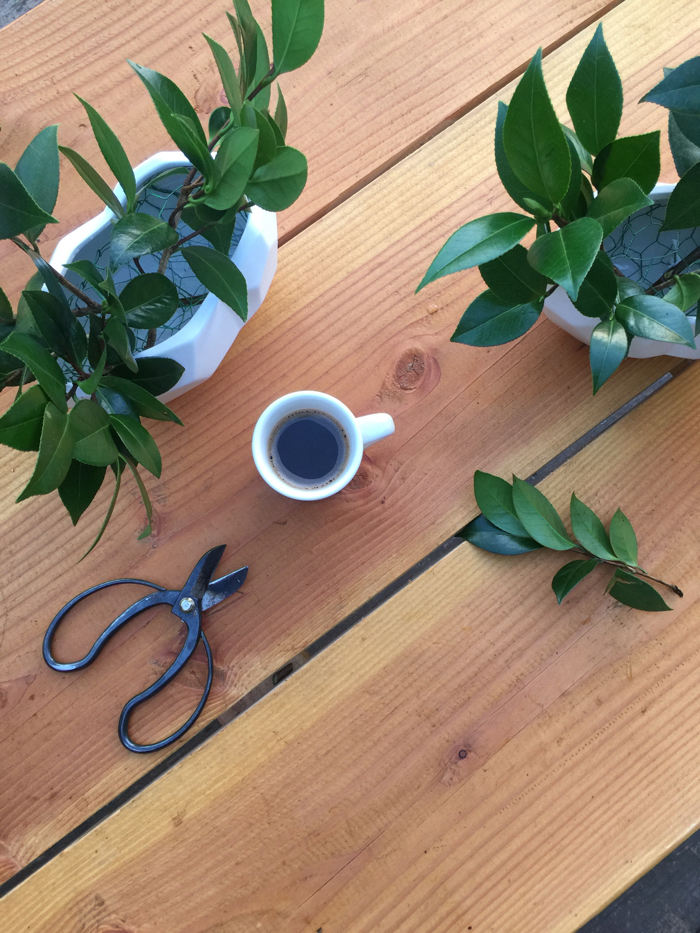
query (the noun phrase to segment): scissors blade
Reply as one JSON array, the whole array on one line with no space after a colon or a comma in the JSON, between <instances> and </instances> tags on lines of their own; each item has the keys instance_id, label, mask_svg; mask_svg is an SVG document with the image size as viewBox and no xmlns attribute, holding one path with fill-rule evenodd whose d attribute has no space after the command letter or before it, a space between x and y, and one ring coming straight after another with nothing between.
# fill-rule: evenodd
<instances>
[{"instance_id":1,"label":"scissors blade","mask_svg":"<svg viewBox=\"0 0 700 933\"><path fill-rule=\"evenodd\" d=\"M203 555L193 569L186 583L180 592L179 599L188 597L197 600L202 600L210 584L213 575L220 561L226 546L222 545L211 549Z\"/></svg>"},{"instance_id":2,"label":"scissors blade","mask_svg":"<svg viewBox=\"0 0 700 933\"><path fill-rule=\"evenodd\" d=\"M245 580L249 567L245 566L222 577L216 580L211 582L202 599L202 610L204 611L224 600L238 590Z\"/></svg>"}]
</instances>

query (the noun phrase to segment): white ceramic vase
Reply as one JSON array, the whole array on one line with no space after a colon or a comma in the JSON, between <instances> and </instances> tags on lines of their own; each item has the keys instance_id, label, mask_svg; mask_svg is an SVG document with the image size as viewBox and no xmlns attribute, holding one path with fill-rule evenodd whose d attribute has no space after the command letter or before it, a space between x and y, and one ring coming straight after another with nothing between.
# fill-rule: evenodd
<instances>
[{"instance_id":1,"label":"white ceramic vase","mask_svg":"<svg viewBox=\"0 0 700 933\"><path fill-rule=\"evenodd\" d=\"M165 357L176 360L186 369L178 383L159 398L166 403L205 381L215 372L244 324L240 317L220 299L209 293L181 329L160 341L152 348L134 353L135 357ZM277 264L277 215L255 206L250 212L241 237L229 255L246 279L248 294L248 321L262 303L275 273ZM95 253L109 242L111 225L116 217L108 207L100 214L61 239L52 254L51 265L66 276L65 264L80 259L94 259ZM170 168L189 166L188 160L181 152L160 152L145 161L134 169L137 188L145 187L150 179ZM118 184L114 190L123 205L126 201L122 187ZM119 277L114 275L119 286Z\"/></svg>"},{"instance_id":2,"label":"white ceramic vase","mask_svg":"<svg viewBox=\"0 0 700 933\"><path fill-rule=\"evenodd\" d=\"M657 259L668 257L668 251L675 248L674 240L695 238L700 244L700 228L696 231L671 231L657 235L658 225L647 224L647 209L632 216L630 234L634 236L635 245L634 256L625 254L624 238L616 247L612 245L620 228L606 240L606 250L617 267L629 278L639 281L641 264L647 280L654 281L663 274L666 265ZM545 300L544 313L554 323L585 344L590 344L591 334L601 319L584 316L576 309L563 288L559 287ZM693 359L700 359L700 347L694 350L686 346L634 337L630 344L629 358L646 358L662 355ZM664 205L675 185L659 183L649 195L659 207ZM638 217L641 229L635 230L635 221ZM695 328L695 317L690 317L691 327ZM678 258L689 251L687 248Z\"/></svg>"}]
</instances>

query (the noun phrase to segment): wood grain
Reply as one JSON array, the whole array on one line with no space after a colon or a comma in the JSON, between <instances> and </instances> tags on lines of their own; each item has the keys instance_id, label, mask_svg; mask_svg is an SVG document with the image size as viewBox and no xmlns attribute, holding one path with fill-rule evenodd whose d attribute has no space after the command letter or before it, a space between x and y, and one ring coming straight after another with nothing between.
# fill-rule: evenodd
<instances>
[{"instance_id":1,"label":"wood grain","mask_svg":"<svg viewBox=\"0 0 700 933\"><path fill-rule=\"evenodd\" d=\"M5 451L1 454L0 529L10 545L3 554L1 664L3 762L0 780L0 834L5 878L28 862L150 768L158 758L128 755L118 744L115 727L121 705L162 671L178 650L180 631L166 615L140 621L119 635L97 665L77 675L57 675L43 666L39 648L47 622L66 600L89 585L117 576L140 576L171 587L181 583L203 550L226 541L229 547L222 571L249 563L252 570L242 592L210 613L205 622L217 662L215 685L204 716L211 719L455 531L475 513L470 481L474 468L530 473L655 379L668 365L664 359L629 363L592 399L586 349L544 320L519 343L482 352L450 344L448 339L465 305L480 287L477 274L451 277L414 297L414 289L436 248L457 225L488 210L509 209L495 179L491 143L496 104L491 99L290 242L281 251L279 271L264 308L243 331L216 377L174 404L187 427L159 426L156 432L166 463L162 480L149 483L156 509L156 534L146 542L135 542L141 514L135 489L130 489L105 542L78 567L75 562L94 534L95 517L74 531L62 510L50 500L12 505L26 477L27 456ZM254 422L269 401L284 392L311 387L337 394L358 413L387 409L396 419L397 433L369 451L354 482L336 498L307 506L277 497L257 476L248 450ZM639 98L665 63L686 59L700 36L700 18L678 1L663 4L664 32L655 35L661 2L627 2L607 16L606 33L632 101ZM135 722L141 740L167 734L195 706L203 675L202 657ZM109 619L130 600L109 594L85 610L58 646L64 657L79 656ZM573 67L590 35L591 29L548 58L546 70L558 109ZM624 130L641 132L662 124L657 107L632 108Z\"/></svg>"},{"instance_id":2,"label":"wood grain","mask_svg":"<svg viewBox=\"0 0 700 933\"><path fill-rule=\"evenodd\" d=\"M315 57L301 70L283 77L282 83L290 114L289 142L306 153L310 165L307 189L294 207L280 216L281 234L292 232L365 183L412 146L504 84L524 67L538 45L554 46L620 0L530 0L527 6L499 0L486 6L476 0L404 0L399 5L376 0L328 0L323 40ZM54 0L4 29L0 35L0 124L2 128L2 159L13 165L31 138L45 124L60 123L59 142L76 149L111 177L100 155L84 111L72 92L89 100L117 130L134 165L157 151L174 147L156 117L147 94L125 61L129 58L170 75L192 99L203 120L225 100L211 55L200 33L205 32L230 48L234 45L224 13L226 4L197 0L168 4L166 15L159 0ZM55 214L62 222L45 231L41 247L48 256L59 237L91 218L102 206L63 158L61 192ZM0 272L4 289L15 299L33 271L27 258L6 244L0 245ZM265 0L251 3L269 37L270 4Z\"/></svg>"},{"instance_id":3,"label":"wood grain","mask_svg":"<svg viewBox=\"0 0 700 933\"><path fill-rule=\"evenodd\" d=\"M606 575L600 568L557 606L548 582L567 556L548 552L504 559L464 545L368 617L274 692L0 902L0 918L11 933L71 933L75 930L165 933L267 933L313 931L352 933L571 933L699 825L700 791L695 775L700 746L700 582L697 574L699 489L696 479L700 445L695 414L700 398L700 370L695 366L629 415L541 485L564 515L572 488L607 520L621 504L639 534L641 563L685 589L685 598L669 597L674 611L648 614L625 608L603 593Z\"/></svg>"}]
</instances>

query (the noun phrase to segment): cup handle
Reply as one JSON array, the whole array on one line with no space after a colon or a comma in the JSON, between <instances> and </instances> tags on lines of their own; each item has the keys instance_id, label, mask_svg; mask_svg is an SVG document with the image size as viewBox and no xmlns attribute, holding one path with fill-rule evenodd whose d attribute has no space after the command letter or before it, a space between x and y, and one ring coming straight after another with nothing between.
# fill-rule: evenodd
<instances>
[{"instance_id":1,"label":"cup handle","mask_svg":"<svg viewBox=\"0 0 700 933\"><path fill-rule=\"evenodd\" d=\"M391 415L384 413L375 413L366 416L356 417L356 423L361 433L363 444L363 449L365 449L374 443L394 433L395 429L395 425Z\"/></svg>"}]
</instances>

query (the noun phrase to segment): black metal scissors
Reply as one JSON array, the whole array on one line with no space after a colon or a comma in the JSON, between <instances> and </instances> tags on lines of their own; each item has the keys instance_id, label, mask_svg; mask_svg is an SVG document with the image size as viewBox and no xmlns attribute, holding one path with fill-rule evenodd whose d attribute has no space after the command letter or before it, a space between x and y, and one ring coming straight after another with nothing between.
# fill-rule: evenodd
<instances>
[{"instance_id":1,"label":"black metal scissors","mask_svg":"<svg viewBox=\"0 0 700 933\"><path fill-rule=\"evenodd\" d=\"M216 580L211 580L226 547L222 545L209 550L197 563L183 588L179 591L169 590L145 580L128 578L113 580L91 587L69 601L54 618L47 629L43 644L43 656L49 666L58 671L75 671L86 667L93 662L107 641L124 625L138 614L153 606L164 604L172 606L172 612L182 620L188 628L185 642L174 662L151 686L128 701L121 712L118 729L120 741L128 750L141 753L156 751L170 745L183 735L197 719L205 704L212 684L213 666L211 649L201 626L202 613L234 593L243 583L249 570L246 566ZM133 742L128 735L129 718L134 708L162 690L180 671L194 653L201 637L208 660L208 675L203 694L194 712L184 724L169 736L155 743L143 745ZM51 644L58 625L76 604L86 597L102 589L121 584L137 584L150 587L155 591L139 599L117 617L97 639L86 655L78 661L63 663L56 661L51 654Z\"/></svg>"}]
</instances>

